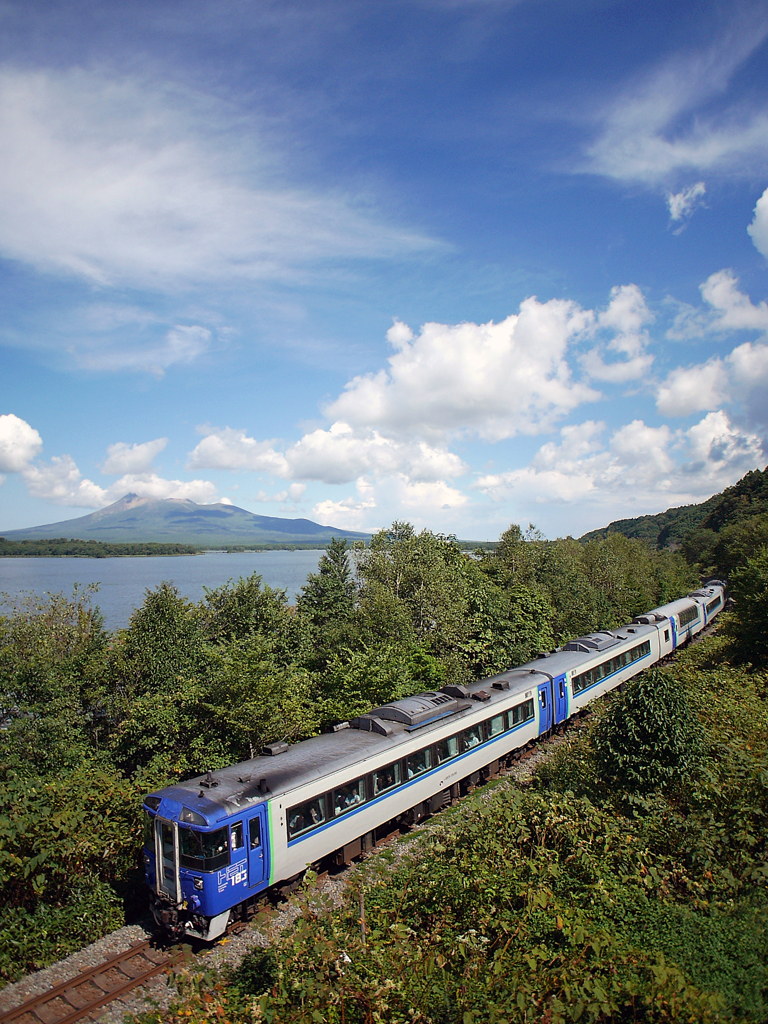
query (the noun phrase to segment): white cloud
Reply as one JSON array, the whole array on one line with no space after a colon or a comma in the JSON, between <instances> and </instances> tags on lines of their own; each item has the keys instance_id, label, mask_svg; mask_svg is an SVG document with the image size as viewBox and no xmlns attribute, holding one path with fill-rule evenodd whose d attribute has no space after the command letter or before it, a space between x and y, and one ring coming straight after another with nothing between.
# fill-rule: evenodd
<instances>
[{"instance_id":1,"label":"white cloud","mask_svg":"<svg viewBox=\"0 0 768 1024\"><path fill-rule=\"evenodd\" d=\"M672 340L684 340L711 335L723 334L738 330L751 330L768 331L768 305L764 300L757 305L751 302L750 298L739 290L738 280L731 269L723 269L711 275L700 287L701 294L710 309L698 308L685 304L678 304L679 309L672 326L667 332L667 337Z\"/></svg>"},{"instance_id":2,"label":"white cloud","mask_svg":"<svg viewBox=\"0 0 768 1024\"><path fill-rule=\"evenodd\" d=\"M648 308L641 290L634 284L612 288L610 305L598 314L596 324L598 330L613 332L613 337L605 344L596 346L582 357L582 366L592 378L615 383L622 383L641 378L647 374L653 362L653 356L645 350L650 340L643 326L653 321L654 317ZM606 362L604 357L610 352L617 354L620 358Z\"/></svg>"},{"instance_id":3,"label":"white cloud","mask_svg":"<svg viewBox=\"0 0 768 1024\"><path fill-rule=\"evenodd\" d=\"M376 503L372 482L363 476L356 481L357 497L349 496L338 501L328 499L318 502L312 509L312 518L322 525L355 530L365 530L371 514L376 507Z\"/></svg>"},{"instance_id":4,"label":"white cloud","mask_svg":"<svg viewBox=\"0 0 768 1024\"><path fill-rule=\"evenodd\" d=\"M695 210L701 203L706 192L704 181L700 181L676 194L667 192L667 203L670 214L670 221L679 223L688 220ZM682 225L674 232L679 233L682 229Z\"/></svg>"},{"instance_id":5,"label":"white cloud","mask_svg":"<svg viewBox=\"0 0 768 1024\"><path fill-rule=\"evenodd\" d=\"M474 486L494 500L510 502L520 509L534 509L537 503L577 504L581 512L589 506L605 509L605 514L615 518L700 501L732 483L746 471L760 465L764 455L759 437L734 427L723 411L709 412L699 423L684 431L673 431L668 426L652 427L637 419L615 431L605 444L600 440L603 425L591 422L561 430L561 444L550 443L543 446L528 466L518 470L481 476Z\"/></svg>"},{"instance_id":6,"label":"white cloud","mask_svg":"<svg viewBox=\"0 0 768 1024\"><path fill-rule=\"evenodd\" d=\"M729 387L727 368L719 358L714 358L704 364L688 368L679 367L672 371L658 389L656 403L659 410L663 415L676 416L686 416L693 412L717 408L728 397Z\"/></svg>"},{"instance_id":7,"label":"white cloud","mask_svg":"<svg viewBox=\"0 0 768 1024\"><path fill-rule=\"evenodd\" d=\"M0 472L21 472L41 450L43 443L40 434L24 420L11 413L0 415Z\"/></svg>"},{"instance_id":8,"label":"white cloud","mask_svg":"<svg viewBox=\"0 0 768 1024\"><path fill-rule=\"evenodd\" d=\"M726 357L713 357L704 364L675 368L657 388L656 404L663 415L684 416L698 410L714 410L724 403L740 406L752 427L768 426L768 344L761 342L747 342L735 347ZM765 301L755 304L739 290L737 279L731 270L722 270L710 276L701 287L702 296L711 309L704 310L688 307L679 314L668 336L674 338L727 333L740 330L755 330L768 333L768 305Z\"/></svg>"},{"instance_id":9,"label":"white cloud","mask_svg":"<svg viewBox=\"0 0 768 1024\"><path fill-rule=\"evenodd\" d=\"M22 474L30 494L34 497L49 501L59 505L95 508L103 507L112 501L107 491L88 479L83 478L72 457L68 455L59 457L55 456L47 463L40 463L28 466L23 470Z\"/></svg>"},{"instance_id":10,"label":"white cloud","mask_svg":"<svg viewBox=\"0 0 768 1024\"><path fill-rule=\"evenodd\" d=\"M300 500L306 489L306 484L298 483L292 483L288 488L273 495L267 494L264 490L260 490L256 496L256 500L260 502L273 503L283 503L287 501L296 502Z\"/></svg>"},{"instance_id":11,"label":"white cloud","mask_svg":"<svg viewBox=\"0 0 768 1024\"><path fill-rule=\"evenodd\" d=\"M119 346L101 341L101 347L77 347L71 351L79 365L86 369L100 371L140 370L162 376L166 368L175 364L189 364L202 355L211 347L212 331L200 325L178 325L168 330L163 339L149 346L138 344L129 347Z\"/></svg>"},{"instance_id":12,"label":"white cloud","mask_svg":"<svg viewBox=\"0 0 768 1024\"><path fill-rule=\"evenodd\" d=\"M341 258L388 257L434 247L430 240L386 224L355 198L290 185L290 171L277 156L279 145L253 117L244 124L241 115L212 98L156 82L85 69L31 72L7 67L0 72L0 131L4 153L0 166L0 253L47 271L77 275L95 283L166 288L193 281L268 280L293 274L298 266Z\"/></svg>"},{"instance_id":13,"label":"white cloud","mask_svg":"<svg viewBox=\"0 0 768 1024\"><path fill-rule=\"evenodd\" d=\"M768 25L762 17L759 23L744 21L719 35L718 43L708 51L675 58L634 85L601 113L599 137L588 147L586 164L580 169L625 181L637 181L654 184L683 173L708 170L738 172L765 167L768 150L768 115L764 107L752 109L743 103L720 107L715 115L700 109L724 96L734 73L765 39Z\"/></svg>"},{"instance_id":14,"label":"white cloud","mask_svg":"<svg viewBox=\"0 0 768 1024\"><path fill-rule=\"evenodd\" d=\"M114 502L127 493L135 493L141 497L168 498L187 498L202 504L216 501L217 489L213 483L203 480L182 481L164 479L152 472L140 473L126 473L107 488L103 488L89 479L83 477L72 457L66 455L59 457L54 457L47 463L36 462L27 466L21 472L31 496L65 506L92 508L102 508Z\"/></svg>"},{"instance_id":15,"label":"white cloud","mask_svg":"<svg viewBox=\"0 0 768 1024\"><path fill-rule=\"evenodd\" d=\"M755 246L762 255L768 258L768 187L758 200L754 210L754 217L752 223L748 226L747 230L750 235Z\"/></svg>"},{"instance_id":16,"label":"white cloud","mask_svg":"<svg viewBox=\"0 0 768 1024\"><path fill-rule=\"evenodd\" d=\"M217 502L217 486L209 481L198 479L187 481L165 479L153 473L125 474L125 475L109 487L106 493L106 503L110 503L130 492L135 493L141 497L187 499L202 504Z\"/></svg>"},{"instance_id":17,"label":"white cloud","mask_svg":"<svg viewBox=\"0 0 768 1024\"><path fill-rule=\"evenodd\" d=\"M187 469L207 468L233 470L246 470L269 473L281 477L290 476L290 471L285 456L275 449L276 441L257 441L247 435L244 431L227 427L220 429L202 427L198 429L206 435L189 455Z\"/></svg>"},{"instance_id":18,"label":"white cloud","mask_svg":"<svg viewBox=\"0 0 768 1024\"><path fill-rule=\"evenodd\" d=\"M159 438L149 442L130 444L121 441L107 447L107 458L101 467L102 472L108 475L118 475L126 473L143 473L151 470L153 461L164 449L168 442L168 438Z\"/></svg>"},{"instance_id":19,"label":"white cloud","mask_svg":"<svg viewBox=\"0 0 768 1024\"><path fill-rule=\"evenodd\" d=\"M564 416L580 404L600 397L586 384L573 380L566 357L569 345L591 326L593 315L572 302L554 299L542 304L534 296L521 302L520 312L499 323L447 325L427 322L416 337L406 326L397 322L387 335L395 350L388 360L388 369L352 378L341 395L325 409L328 416L351 426L380 430L391 435L435 437L466 431L494 441L521 433L530 435L549 428L553 419Z\"/></svg>"}]
</instances>

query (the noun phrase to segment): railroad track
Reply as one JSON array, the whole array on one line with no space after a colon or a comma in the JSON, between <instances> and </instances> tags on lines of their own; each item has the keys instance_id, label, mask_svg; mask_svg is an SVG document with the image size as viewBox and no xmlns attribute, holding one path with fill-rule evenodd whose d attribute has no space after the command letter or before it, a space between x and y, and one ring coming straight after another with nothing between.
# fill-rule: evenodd
<instances>
[{"instance_id":1,"label":"railroad track","mask_svg":"<svg viewBox=\"0 0 768 1024\"><path fill-rule=\"evenodd\" d=\"M146 939L132 945L126 950L29 999L0 1015L0 1024L73 1024L132 991L158 975L167 972L187 957L187 952L180 947L165 949L153 947L150 940Z\"/></svg>"}]
</instances>

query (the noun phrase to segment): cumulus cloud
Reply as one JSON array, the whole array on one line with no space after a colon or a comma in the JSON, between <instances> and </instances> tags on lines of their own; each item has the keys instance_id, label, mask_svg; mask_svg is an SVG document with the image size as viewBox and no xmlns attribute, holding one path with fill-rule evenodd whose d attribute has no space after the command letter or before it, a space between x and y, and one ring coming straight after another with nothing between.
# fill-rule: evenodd
<instances>
[{"instance_id":1,"label":"cumulus cloud","mask_svg":"<svg viewBox=\"0 0 768 1024\"><path fill-rule=\"evenodd\" d=\"M755 207L753 220L747 229L755 246L762 255L768 258L768 187L758 200Z\"/></svg>"},{"instance_id":2,"label":"cumulus cloud","mask_svg":"<svg viewBox=\"0 0 768 1024\"><path fill-rule=\"evenodd\" d=\"M650 340L644 326L653 321L654 317L648 308L641 290L634 284L612 288L610 305L598 314L595 327L601 332L613 332L610 340L595 347L585 354L581 361L585 370L594 379L617 383L623 383L641 378L648 372L653 362L653 356L645 350ZM607 362L605 357L613 353L620 357Z\"/></svg>"},{"instance_id":3,"label":"cumulus cloud","mask_svg":"<svg viewBox=\"0 0 768 1024\"><path fill-rule=\"evenodd\" d=\"M50 461L33 463L22 470L22 475L31 496L65 506L92 508L101 508L113 503L127 493L135 493L141 497L190 499L199 503L210 503L216 500L217 488L211 481L199 480L186 481L165 479L152 472L140 473L126 473L108 487L104 488L81 474L73 458L69 454L58 457L54 456Z\"/></svg>"},{"instance_id":4,"label":"cumulus cloud","mask_svg":"<svg viewBox=\"0 0 768 1024\"><path fill-rule=\"evenodd\" d=\"M747 18L733 24L731 30L720 33L717 44L706 51L677 56L630 87L599 114L599 133L587 150L585 163L581 169L624 181L637 181L654 184L691 171L741 172L749 168L764 167L768 151L768 113L763 105L751 108L745 103L718 104L716 113L710 113L712 104L726 94L732 76L764 40L768 31L768 23L762 15L759 21ZM684 189L669 210L681 212L686 202Z\"/></svg>"},{"instance_id":5,"label":"cumulus cloud","mask_svg":"<svg viewBox=\"0 0 768 1024\"><path fill-rule=\"evenodd\" d=\"M703 364L675 368L658 387L656 397L657 407L663 415L684 416L698 410L715 410L724 402L740 407L752 427L768 427L768 344L759 341L742 343L724 357L713 357ZM706 310L688 308L678 315L669 336L673 338L723 334L741 330L756 330L768 334L768 305L765 301L755 304L739 290L737 279L731 270L722 270L710 276L701 287L702 296L710 308Z\"/></svg>"},{"instance_id":6,"label":"cumulus cloud","mask_svg":"<svg viewBox=\"0 0 768 1024\"><path fill-rule=\"evenodd\" d=\"M21 472L41 450L43 443L40 434L24 420L11 413L0 415L0 472L12 473Z\"/></svg>"},{"instance_id":7,"label":"cumulus cloud","mask_svg":"<svg viewBox=\"0 0 768 1024\"><path fill-rule=\"evenodd\" d=\"M740 291L738 279L731 269L723 269L711 275L699 288L708 308L698 308L682 303L671 327L667 332L667 337L673 340L684 340L711 335L724 334L738 330L749 330L768 331L768 305L764 300L755 306L749 297Z\"/></svg>"},{"instance_id":8,"label":"cumulus cloud","mask_svg":"<svg viewBox=\"0 0 768 1024\"><path fill-rule=\"evenodd\" d=\"M497 501L510 501L527 508L543 502L608 507L616 517L623 508L629 514L700 501L728 485L748 470L760 465L765 456L760 438L733 425L725 413L721 410L710 413L688 430L673 431L669 426L652 427L637 419L613 432L607 441L603 441L604 425L590 421L579 426L563 428L560 443L551 442L541 447L528 467L503 473L482 475L473 486Z\"/></svg>"},{"instance_id":9,"label":"cumulus cloud","mask_svg":"<svg viewBox=\"0 0 768 1024\"><path fill-rule=\"evenodd\" d=\"M159 82L85 69L30 71L6 67L0 74L0 128L5 154L0 166L0 253L46 271L79 276L97 284L169 288L185 282L241 279L268 280L292 275L298 266L349 257L392 257L433 247L431 240L387 224L354 198L289 185L290 171L278 155L281 144L253 119L245 126L237 114L216 100Z\"/></svg>"},{"instance_id":10,"label":"cumulus cloud","mask_svg":"<svg viewBox=\"0 0 768 1024\"><path fill-rule=\"evenodd\" d=\"M120 442L110 445L107 449L107 457L101 468L102 472L108 475L118 475L126 473L142 473L150 471L154 460L164 449L168 442L168 438L159 438L148 442L131 444Z\"/></svg>"},{"instance_id":11,"label":"cumulus cloud","mask_svg":"<svg viewBox=\"0 0 768 1024\"><path fill-rule=\"evenodd\" d=\"M258 441L247 435L245 431L227 427L220 429L202 427L198 429L205 435L188 457L187 468L192 469L206 468L211 469L244 470L269 473L281 477L289 477L290 471L285 456L275 449L277 442L273 440Z\"/></svg>"},{"instance_id":12,"label":"cumulus cloud","mask_svg":"<svg viewBox=\"0 0 768 1024\"><path fill-rule=\"evenodd\" d=\"M706 192L704 181L700 181L676 194L667 192L667 203L670 215L670 221L680 224L675 233L679 233L683 228L684 224L692 215L696 208L700 205Z\"/></svg>"},{"instance_id":13,"label":"cumulus cloud","mask_svg":"<svg viewBox=\"0 0 768 1024\"><path fill-rule=\"evenodd\" d=\"M55 455L49 462L30 465L23 470L22 474L30 494L34 497L49 501L59 505L81 507L100 508L110 503L108 492L90 480L83 477L70 454L59 457Z\"/></svg>"},{"instance_id":14,"label":"cumulus cloud","mask_svg":"<svg viewBox=\"0 0 768 1024\"><path fill-rule=\"evenodd\" d=\"M542 304L534 296L521 302L520 311L499 323L425 324L417 337L401 322L389 330L388 339L394 349L386 369L352 378L341 395L324 410L329 417L357 428L362 426L395 435L436 437L468 431L493 442L519 433L533 434L550 425L553 418L562 417L582 403L600 397L587 384L573 379L567 358L569 345L591 326L592 314L571 301L551 300Z\"/></svg>"}]
</instances>

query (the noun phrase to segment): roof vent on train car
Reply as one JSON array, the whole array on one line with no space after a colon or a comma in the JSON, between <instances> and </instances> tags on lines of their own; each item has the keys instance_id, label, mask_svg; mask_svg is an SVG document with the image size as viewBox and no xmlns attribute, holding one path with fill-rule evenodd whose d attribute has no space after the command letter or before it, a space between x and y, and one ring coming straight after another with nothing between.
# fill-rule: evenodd
<instances>
[{"instance_id":1,"label":"roof vent on train car","mask_svg":"<svg viewBox=\"0 0 768 1024\"><path fill-rule=\"evenodd\" d=\"M501 680L498 680L492 683L492 689L503 691L504 690L509 690L510 686L509 681L510 680L505 679Z\"/></svg>"},{"instance_id":2,"label":"roof vent on train car","mask_svg":"<svg viewBox=\"0 0 768 1024\"><path fill-rule=\"evenodd\" d=\"M469 699L470 694L466 687L460 685L448 684L440 688L440 693L458 699ZM423 697L428 695L419 695Z\"/></svg>"},{"instance_id":3,"label":"roof vent on train car","mask_svg":"<svg viewBox=\"0 0 768 1024\"><path fill-rule=\"evenodd\" d=\"M491 698L491 694L486 690L481 689L481 690L471 693L471 699L476 701L483 702L487 701Z\"/></svg>"},{"instance_id":4,"label":"roof vent on train car","mask_svg":"<svg viewBox=\"0 0 768 1024\"><path fill-rule=\"evenodd\" d=\"M351 728L363 731L375 732L381 735L388 736L392 734L393 730L391 726L387 724L375 715L365 715L351 720L349 724ZM383 709L375 709L380 712Z\"/></svg>"},{"instance_id":5,"label":"roof vent on train car","mask_svg":"<svg viewBox=\"0 0 768 1024\"><path fill-rule=\"evenodd\" d=\"M537 658L540 659L550 658L552 656L551 652L546 651L542 651L537 653Z\"/></svg>"},{"instance_id":6,"label":"roof vent on train car","mask_svg":"<svg viewBox=\"0 0 768 1024\"><path fill-rule=\"evenodd\" d=\"M634 617L632 621L636 624L651 625L667 619L667 616L652 612Z\"/></svg>"},{"instance_id":7,"label":"roof vent on train car","mask_svg":"<svg viewBox=\"0 0 768 1024\"><path fill-rule=\"evenodd\" d=\"M276 756L285 752L289 749L289 744L284 741L274 743L265 745L262 749L262 756Z\"/></svg>"},{"instance_id":8,"label":"roof vent on train car","mask_svg":"<svg viewBox=\"0 0 768 1024\"><path fill-rule=\"evenodd\" d=\"M398 700L372 710L367 717L373 717L402 724L409 728L416 728L438 719L465 710L469 705L468 700L460 700L444 691L436 692L431 691ZM462 687L450 687L456 692L469 693Z\"/></svg>"},{"instance_id":9,"label":"roof vent on train car","mask_svg":"<svg viewBox=\"0 0 768 1024\"><path fill-rule=\"evenodd\" d=\"M263 795L268 794L270 791L266 778L260 778L258 785L258 792Z\"/></svg>"},{"instance_id":10,"label":"roof vent on train car","mask_svg":"<svg viewBox=\"0 0 768 1024\"><path fill-rule=\"evenodd\" d=\"M350 723L347 719L343 721L339 721L331 722L325 725L322 730L323 733L336 733L350 728Z\"/></svg>"},{"instance_id":11,"label":"roof vent on train car","mask_svg":"<svg viewBox=\"0 0 768 1024\"><path fill-rule=\"evenodd\" d=\"M210 770L206 775L204 779L200 781L200 785L205 788L214 788L219 785L219 781L215 778Z\"/></svg>"},{"instance_id":12,"label":"roof vent on train car","mask_svg":"<svg viewBox=\"0 0 768 1024\"><path fill-rule=\"evenodd\" d=\"M608 632L602 631L586 636L578 638L566 644L564 650L573 652L590 653L604 650L616 645L619 642L617 638Z\"/></svg>"}]
</instances>

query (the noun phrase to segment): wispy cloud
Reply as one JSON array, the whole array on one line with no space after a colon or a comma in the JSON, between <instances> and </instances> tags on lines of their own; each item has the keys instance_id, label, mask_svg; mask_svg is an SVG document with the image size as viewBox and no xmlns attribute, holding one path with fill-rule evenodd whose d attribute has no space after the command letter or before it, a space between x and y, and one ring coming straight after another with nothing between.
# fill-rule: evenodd
<instances>
[{"instance_id":1,"label":"wispy cloud","mask_svg":"<svg viewBox=\"0 0 768 1024\"><path fill-rule=\"evenodd\" d=\"M737 103L726 95L733 75L764 41L768 32L768 20L762 10L758 16L736 18L729 31L723 32L717 43L707 50L676 57L627 88L623 94L600 112L598 136L586 149L586 160L578 169L620 180L656 184L675 179L681 172L751 171L768 167L768 104Z\"/></svg>"},{"instance_id":2,"label":"wispy cloud","mask_svg":"<svg viewBox=\"0 0 768 1024\"><path fill-rule=\"evenodd\" d=\"M307 168L289 166L281 155L279 141L251 114L245 123L212 98L154 81L83 70L26 72L5 67L0 73L0 253L45 271L82 277L98 285L130 285L154 289L177 288L195 283L237 279L253 281L294 278L300 270L348 258L389 258L434 248L434 241L392 224L361 198L307 183Z\"/></svg>"}]
</instances>

